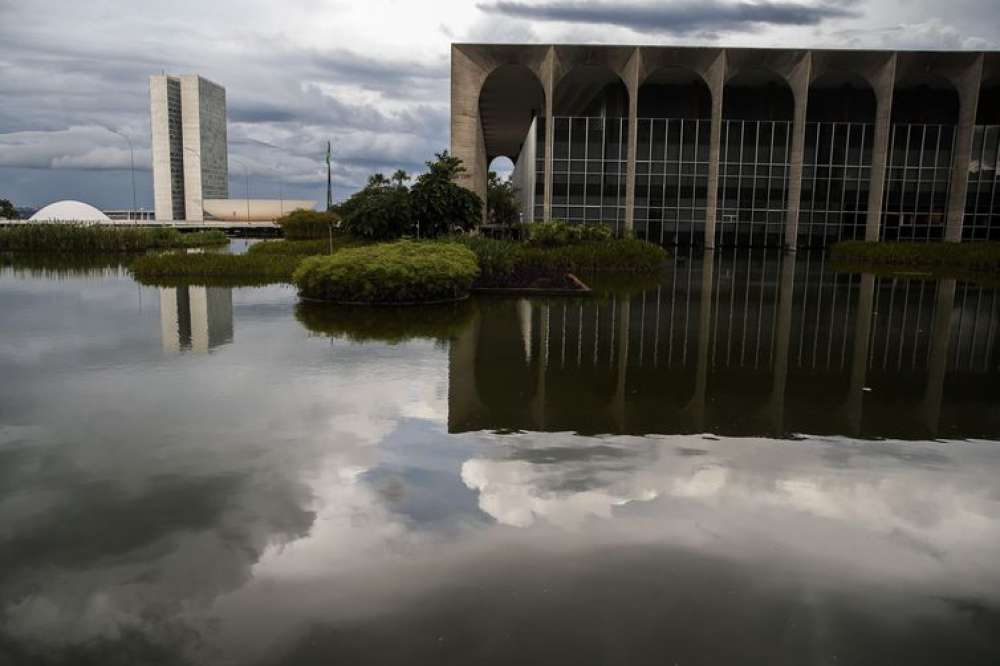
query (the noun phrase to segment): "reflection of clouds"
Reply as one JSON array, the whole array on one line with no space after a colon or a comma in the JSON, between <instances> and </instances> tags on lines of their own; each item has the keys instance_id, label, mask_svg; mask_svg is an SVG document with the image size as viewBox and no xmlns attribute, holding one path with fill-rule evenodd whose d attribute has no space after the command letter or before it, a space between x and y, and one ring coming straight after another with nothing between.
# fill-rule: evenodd
<instances>
[{"instance_id":1,"label":"reflection of clouds","mask_svg":"<svg viewBox=\"0 0 1000 666\"><path fill-rule=\"evenodd\" d=\"M0 428L0 457L16 462L0 472L0 574L2 634L29 643L52 645L83 644L98 638L116 640L131 627L161 643L174 645L179 619L195 620L199 632L215 632L210 612L229 591L248 586L255 575L272 582L320 572L338 552L343 563L379 550L401 529L380 507L381 496L366 486L361 477L382 459L377 445L409 417L444 420L447 382L443 351L430 344L410 344L384 350L372 345L363 356L341 344L308 337L292 317L289 303L282 318L245 308L246 294L238 289L233 298L235 317L248 324L238 343L206 357L163 357L156 353L156 307L148 312L148 352L127 367L102 363L75 374L60 374L62 361L46 357L18 390L51 398L46 404L33 400L18 418L27 425ZM110 515L93 502L95 487L105 488ZM84 336L114 347L116 337L90 330ZM208 504L201 480L222 479ZM60 540L75 506L79 527ZM93 557L75 551L90 542ZM28 550L4 550L19 543L32 545ZM114 315L104 321L104 328L117 328ZM188 507L198 521L183 520ZM137 529L132 541L120 537ZM57 557L59 547L73 547ZM119 553L108 546L120 542Z\"/></svg>"},{"instance_id":2,"label":"reflection of clouds","mask_svg":"<svg viewBox=\"0 0 1000 666\"><path fill-rule=\"evenodd\" d=\"M538 436L512 438L506 458L475 458L462 465L462 481L480 493L479 507L503 524L522 527L541 522L563 528L598 527L592 520L614 516L617 529L626 529L634 519L643 525L642 539L663 539L701 548L748 548L745 539L824 560L889 575L962 571L967 582L985 576L1000 586L994 558L1000 557L1000 502L987 461L993 453L993 443L952 443L946 450L934 443L865 443L882 449L880 456L859 455L858 442L812 439L793 443L757 439L709 441L696 437L658 438L655 450L631 467L610 468L601 462L576 461L569 465L527 461ZM563 446L585 445L587 440L570 434L543 438L547 448L557 436ZM628 449L648 440L620 437L605 442ZM934 452L933 465L906 462ZM829 450L842 452L840 465L829 465ZM707 453L692 457L677 451L698 447Z\"/></svg>"}]
</instances>

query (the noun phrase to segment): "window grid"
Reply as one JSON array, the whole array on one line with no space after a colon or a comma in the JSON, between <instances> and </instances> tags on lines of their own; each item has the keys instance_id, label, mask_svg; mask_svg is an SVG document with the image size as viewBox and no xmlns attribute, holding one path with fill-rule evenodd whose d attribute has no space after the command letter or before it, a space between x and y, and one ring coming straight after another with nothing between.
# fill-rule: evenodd
<instances>
[{"instance_id":1,"label":"window grid","mask_svg":"<svg viewBox=\"0 0 1000 666\"><path fill-rule=\"evenodd\" d=\"M719 195L718 200L717 243L721 245L781 245L783 240L788 186L791 121L761 121L723 120L721 129Z\"/></svg>"},{"instance_id":2,"label":"window grid","mask_svg":"<svg viewBox=\"0 0 1000 666\"><path fill-rule=\"evenodd\" d=\"M552 219L578 223L601 223L609 225L616 233L621 233L625 219L625 183L628 129L628 118L578 117L554 117L553 175L552 180Z\"/></svg>"},{"instance_id":3,"label":"window grid","mask_svg":"<svg viewBox=\"0 0 1000 666\"><path fill-rule=\"evenodd\" d=\"M866 123L842 122L807 123L798 236L800 246L823 247L838 241L864 238L871 170L873 125Z\"/></svg>"},{"instance_id":4,"label":"window grid","mask_svg":"<svg viewBox=\"0 0 1000 666\"><path fill-rule=\"evenodd\" d=\"M710 119L639 118L637 128L637 142L634 228L637 237L657 243L688 244L701 241L704 228L708 172L710 133Z\"/></svg>"},{"instance_id":5,"label":"window grid","mask_svg":"<svg viewBox=\"0 0 1000 666\"><path fill-rule=\"evenodd\" d=\"M892 128L890 143L890 159L886 177L880 240L926 241L943 239L952 163L952 148L956 127L949 125L895 124Z\"/></svg>"},{"instance_id":6,"label":"window grid","mask_svg":"<svg viewBox=\"0 0 1000 666\"><path fill-rule=\"evenodd\" d=\"M1000 204L997 200L998 180L1000 159L1000 125L978 125L974 129L969 171L968 190L963 229L963 240L1000 240Z\"/></svg>"}]
</instances>

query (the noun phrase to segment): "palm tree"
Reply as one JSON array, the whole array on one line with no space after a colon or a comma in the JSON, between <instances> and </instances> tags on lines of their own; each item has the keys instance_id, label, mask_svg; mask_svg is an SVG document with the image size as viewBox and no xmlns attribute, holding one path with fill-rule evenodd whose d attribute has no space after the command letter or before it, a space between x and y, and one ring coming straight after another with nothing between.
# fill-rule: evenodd
<instances>
[{"instance_id":1,"label":"palm tree","mask_svg":"<svg viewBox=\"0 0 1000 666\"><path fill-rule=\"evenodd\" d=\"M390 182L382 173L376 173L369 176L368 180L367 187L372 188L380 188L385 186L389 184Z\"/></svg>"},{"instance_id":2,"label":"palm tree","mask_svg":"<svg viewBox=\"0 0 1000 666\"><path fill-rule=\"evenodd\" d=\"M391 176L391 180L395 185L399 186L403 186L408 179L409 181L409 176L407 172L401 169L397 169Z\"/></svg>"}]
</instances>

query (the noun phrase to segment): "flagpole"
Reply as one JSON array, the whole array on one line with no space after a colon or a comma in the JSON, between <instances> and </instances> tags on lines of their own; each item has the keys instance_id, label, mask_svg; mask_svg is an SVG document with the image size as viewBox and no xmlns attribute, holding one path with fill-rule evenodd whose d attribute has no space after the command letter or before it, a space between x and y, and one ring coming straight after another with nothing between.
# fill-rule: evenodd
<instances>
[{"instance_id":1,"label":"flagpole","mask_svg":"<svg viewBox=\"0 0 1000 666\"><path fill-rule=\"evenodd\" d=\"M326 209L330 210L332 207L331 171L331 145L329 140L328 140L326 156L327 174L327 196Z\"/></svg>"}]
</instances>

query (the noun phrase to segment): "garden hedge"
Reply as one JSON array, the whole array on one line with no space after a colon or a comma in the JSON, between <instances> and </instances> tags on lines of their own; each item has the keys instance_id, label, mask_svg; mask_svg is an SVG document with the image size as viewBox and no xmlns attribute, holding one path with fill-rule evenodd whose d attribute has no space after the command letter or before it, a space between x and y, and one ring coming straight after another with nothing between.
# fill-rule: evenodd
<instances>
[{"instance_id":1,"label":"garden hedge","mask_svg":"<svg viewBox=\"0 0 1000 666\"><path fill-rule=\"evenodd\" d=\"M403 241L344 249L332 255L306 257L295 271L292 278L302 297L345 303L412 303L451 300L465 297L479 273L476 257L469 249L457 243Z\"/></svg>"}]
</instances>

